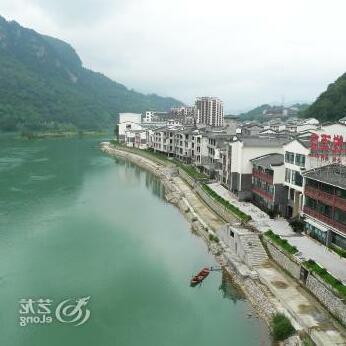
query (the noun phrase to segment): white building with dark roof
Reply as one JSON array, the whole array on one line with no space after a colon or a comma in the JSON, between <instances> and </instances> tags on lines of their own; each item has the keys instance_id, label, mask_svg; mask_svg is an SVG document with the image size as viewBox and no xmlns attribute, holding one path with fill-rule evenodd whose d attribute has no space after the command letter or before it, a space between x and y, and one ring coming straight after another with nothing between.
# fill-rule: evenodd
<instances>
[{"instance_id":1,"label":"white building with dark roof","mask_svg":"<svg viewBox=\"0 0 346 346\"><path fill-rule=\"evenodd\" d=\"M276 153L283 154L283 145L287 142L287 138L263 137L235 137L228 145L228 160L229 164L228 171L229 176L228 181L229 189L237 195L240 200L251 199L252 195L252 174L253 166L251 160L261 156Z\"/></svg>"}]
</instances>

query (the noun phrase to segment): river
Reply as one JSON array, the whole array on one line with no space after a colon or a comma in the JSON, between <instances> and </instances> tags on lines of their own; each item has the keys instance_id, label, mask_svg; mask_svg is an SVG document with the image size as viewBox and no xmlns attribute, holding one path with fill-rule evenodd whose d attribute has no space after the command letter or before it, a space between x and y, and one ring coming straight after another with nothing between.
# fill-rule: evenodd
<instances>
[{"instance_id":1,"label":"river","mask_svg":"<svg viewBox=\"0 0 346 346\"><path fill-rule=\"evenodd\" d=\"M98 138L26 140L13 136L0 135L0 346L151 346L270 345L271 341L263 321L257 318L248 302L236 288L218 272L212 272L201 286L193 288L189 286L189 277L205 266L216 266L215 262L202 240L191 232L189 225L177 209L163 200L163 188L158 179L149 173L127 162L106 156L97 149ZM78 298L86 298L81 309L73 310Z\"/></svg>"}]
</instances>

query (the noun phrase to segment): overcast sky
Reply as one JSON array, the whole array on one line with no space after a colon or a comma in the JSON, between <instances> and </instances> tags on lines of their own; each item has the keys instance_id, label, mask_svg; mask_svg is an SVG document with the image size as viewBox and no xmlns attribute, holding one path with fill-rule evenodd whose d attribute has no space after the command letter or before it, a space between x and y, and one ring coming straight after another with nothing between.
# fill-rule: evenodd
<instances>
[{"instance_id":1,"label":"overcast sky","mask_svg":"<svg viewBox=\"0 0 346 346\"><path fill-rule=\"evenodd\" d=\"M0 14L9 20L16 20L22 25L69 42L77 51L86 67L103 73L111 78L139 91L175 97L190 105L196 96L218 96L224 100L226 111L239 112L264 103L286 103L312 101L332 82L346 70L345 20L346 6L345 0L165 0L0 0Z\"/></svg>"}]
</instances>

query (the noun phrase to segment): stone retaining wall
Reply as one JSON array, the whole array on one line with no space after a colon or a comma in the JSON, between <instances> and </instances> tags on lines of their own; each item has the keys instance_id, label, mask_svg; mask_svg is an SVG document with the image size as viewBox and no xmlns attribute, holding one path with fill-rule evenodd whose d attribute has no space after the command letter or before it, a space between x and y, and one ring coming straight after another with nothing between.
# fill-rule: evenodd
<instances>
[{"instance_id":1,"label":"stone retaining wall","mask_svg":"<svg viewBox=\"0 0 346 346\"><path fill-rule=\"evenodd\" d=\"M231 213L224 207L214 200L210 195L206 193L200 185L196 185L195 190L197 193L206 204L217 214L221 217L227 222L235 221L234 220L235 216Z\"/></svg>"},{"instance_id":2,"label":"stone retaining wall","mask_svg":"<svg viewBox=\"0 0 346 346\"><path fill-rule=\"evenodd\" d=\"M332 288L320 278L316 276L311 272L308 273L305 284L300 279L300 275L302 264L286 255L286 254L268 239L264 237L264 240L267 246L268 251L272 259L281 267L287 271L303 285L310 292L317 298L326 309L342 323L346 326L346 305L344 301L335 294Z\"/></svg>"},{"instance_id":3,"label":"stone retaining wall","mask_svg":"<svg viewBox=\"0 0 346 346\"><path fill-rule=\"evenodd\" d=\"M272 259L284 269L290 273L293 277L299 280L300 276L300 264L297 263L290 258L279 249L272 244L272 243L267 241L266 243L268 251Z\"/></svg>"},{"instance_id":4,"label":"stone retaining wall","mask_svg":"<svg viewBox=\"0 0 346 346\"><path fill-rule=\"evenodd\" d=\"M314 274L310 273L309 274L306 281L306 286L320 301L328 310L331 313L341 321L346 326L346 303L339 298L317 277L316 278Z\"/></svg>"},{"instance_id":5,"label":"stone retaining wall","mask_svg":"<svg viewBox=\"0 0 346 346\"><path fill-rule=\"evenodd\" d=\"M182 168L178 168L179 176L185 181L193 188L196 184L195 180L186 173Z\"/></svg>"}]
</instances>

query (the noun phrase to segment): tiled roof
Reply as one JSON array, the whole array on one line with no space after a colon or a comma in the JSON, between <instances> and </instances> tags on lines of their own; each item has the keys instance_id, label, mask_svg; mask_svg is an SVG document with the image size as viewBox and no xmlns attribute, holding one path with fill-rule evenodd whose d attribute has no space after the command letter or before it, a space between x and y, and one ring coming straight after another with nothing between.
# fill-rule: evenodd
<instances>
[{"instance_id":1,"label":"tiled roof","mask_svg":"<svg viewBox=\"0 0 346 346\"><path fill-rule=\"evenodd\" d=\"M346 190L346 166L339 164L332 164L310 170L303 173L304 177L319 181L327 184L339 187Z\"/></svg>"},{"instance_id":2,"label":"tiled roof","mask_svg":"<svg viewBox=\"0 0 346 346\"><path fill-rule=\"evenodd\" d=\"M284 164L284 155L276 153L271 153L273 154L269 154L258 157L251 160L250 161L257 166L260 166L266 169L270 169L273 166L280 166Z\"/></svg>"}]
</instances>

